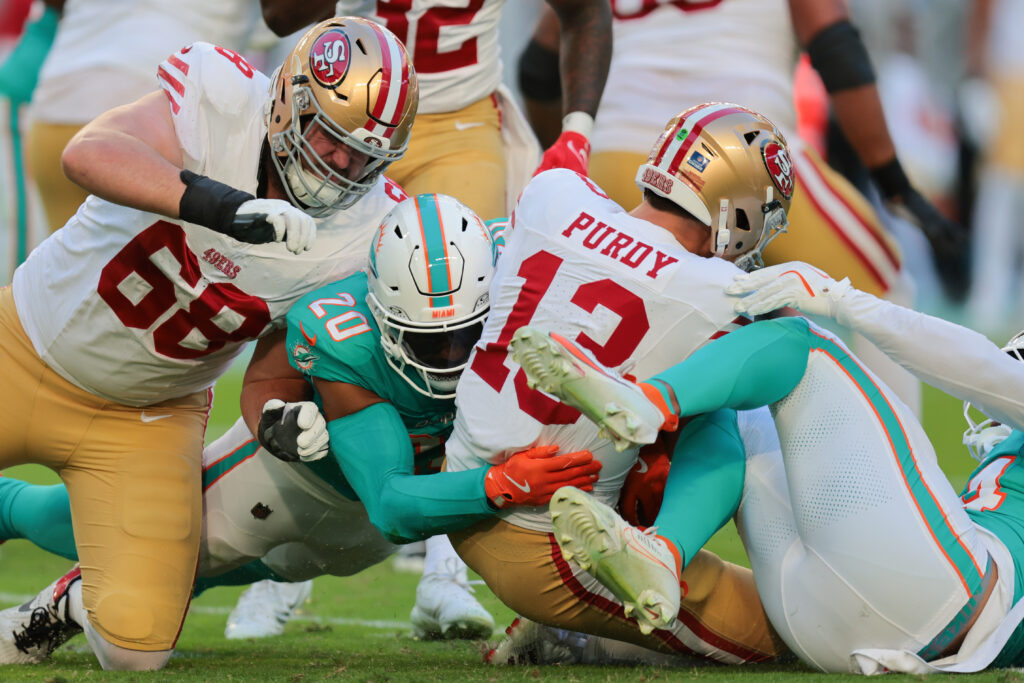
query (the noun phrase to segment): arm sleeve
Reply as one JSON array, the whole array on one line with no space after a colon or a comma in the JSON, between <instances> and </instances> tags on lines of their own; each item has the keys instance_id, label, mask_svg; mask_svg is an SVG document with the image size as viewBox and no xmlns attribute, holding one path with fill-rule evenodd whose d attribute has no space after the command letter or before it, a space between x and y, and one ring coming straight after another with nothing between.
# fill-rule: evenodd
<instances>
[{"instance_id":1,"label":"arm sleeve","mask_svg":"<svg viewBox=\"0 0 1024 683\"><path fill-rule=\"evenodd\" d=\"M487 503L484 486L486 467L454 473L444 472L436 474L413 476L413 450L407 431L394 407L386 403L377 403L349 416L331 421L328 425L331 452L349 483L366 507L371 522L392 542L404 543L459 529L494 514L494 509Z\"/></svg>"},{"instance_id":2,"label":"arm sleeve","mask_svg":"<svg viewBox=\"0 0 1024 683\"><path fill-rule=\"evenodd\" d=\"M911 310L852 289L840 302L835 320L864 336L876 346L923 381L958 398L969 401L988 416L1018 429L1024 429L1024 364L1008 355L980 333L944 320Z\"/></svg>"}]
</instances>

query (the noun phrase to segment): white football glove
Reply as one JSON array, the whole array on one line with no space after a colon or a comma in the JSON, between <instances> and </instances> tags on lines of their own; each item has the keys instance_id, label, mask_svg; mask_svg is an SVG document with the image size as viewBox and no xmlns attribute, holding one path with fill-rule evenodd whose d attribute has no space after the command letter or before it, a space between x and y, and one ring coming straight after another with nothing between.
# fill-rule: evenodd
<instances>
[{"instance_id":1,"label":"white football glove","mask_svg":"<svg viewBox=\"0 0 1024 683\"><path fill-rule=\"evenodd\" d=\"M251 223L254 229L262 223L267 224L273 229L273 242L285 242L288 250L296 254L311 249L316 236L316 224L313 218L287 201L275 199L252 199L242 203L237 210L235 216L235 224Z\"/></svg>"},{"instance_id":2,"label":"white football glove","mask_svg":"<svg viewBox=\"0 0 1024 683\"><path fill-rule=\"evenodd\" d=\"M839 300L852 288L848 278L837 282L822 271L802 262L789 262L746 273L736 275L732 284L724 291L731 296L743 297L734 302L734 309L737 313L755 316L788 306L792 307L805 314L835 318Z\"/></svg>"},{"instance_id":3,"label":"white football glove","mask_svg":"<svg viewBox=\"0 0 1024 683\"><path fill-rule=\"evenodd\" d=\"M290 462L300 461L309 462L321 459L328 454L329 446L329 438L326 422L316 405L308 401L293 403L286 403L278 399L270 399L263 405L257 436L261 445L277 458Z\"/></svg>"}]
</instances>

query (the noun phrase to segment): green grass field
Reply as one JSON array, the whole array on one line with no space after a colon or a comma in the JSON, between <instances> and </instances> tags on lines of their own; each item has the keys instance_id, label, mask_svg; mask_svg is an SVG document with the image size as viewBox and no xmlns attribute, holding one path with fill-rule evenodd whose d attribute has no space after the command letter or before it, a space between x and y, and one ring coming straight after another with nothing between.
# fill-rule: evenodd
<instances>
[{"instance_id":1,"label":"green grass field","mask_svg":"<svg viewBox=\"0 0 1024 683\"><path fill-rule=\"evenodd\" d=\"M506 680L595 681L781 681L852 680L860 677L814 673L800 666L710 667L669 669L577 666L571 667L490 667L482 664L483 642L418 642L411 637L408 616L413 603L417 576L394 571L390 562L386 562L350 578L323 577L316 581L312 600L279 638L259 641L227 641L222 637L225 620L242 588L212 588L194 602L174 656L163 671L149 674L105 673L99 667L82 637L76 638L42 665L0 667L0 681L17 680L55 681L128 681L138 680L213 681L313 681L324 680L393 681ZM66 561L38 550L24 541L12 541L0 547L0 606L7 607L26 599L69 568ZM959 444L963 425L960 402L931 389L925 395L925 425L955 486L961 487L974 463ZM235 420L240 375L235 371L219 383L209 433L214 438ZM712 540L711 548L732 561L744 562L744 554L733 529L726 529ZM482 585L476 587L477 595L494 616L501 630L515 617ZM14 467L6 473L44 483L56 481L55 475L41 467ZM1024 674L1000 670L967 677L971 681L1024 681ZM952 676L929 677L938 682Z\"/></svg>"}]
</instances>

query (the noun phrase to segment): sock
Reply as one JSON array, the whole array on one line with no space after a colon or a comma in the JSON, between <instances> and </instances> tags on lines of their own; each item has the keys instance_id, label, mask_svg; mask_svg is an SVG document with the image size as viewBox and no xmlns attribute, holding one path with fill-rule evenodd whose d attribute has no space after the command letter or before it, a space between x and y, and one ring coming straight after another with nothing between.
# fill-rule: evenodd
<instances>
[{"instance_id":1,"label":"sock","mask_svg":"<svg viewBox=\"0 0 1024 683\"><path fill-rule=\"evenodd\" d=\"M659 410L665 419L659 431L675 431L679 425L679 407L674 391L670 385L657 380L651 380L656 383L641 382L637 384L644 394Z\"/></svg>"},{"instance_id":2,"label":"sock","mask_svg":"<svg viewBox=\"0 0 1024 683\"><path fill-rule=\"evenodd\" d=\"M67 592L68 606L68 614L72 621L81 626L85 624L87 619L82 600L82 582L80 579L73 582Z\"/></svg>"},{"instance_id":3,"label":"sock","mask_svg":"<svg viewBox=\"0 0 1024 683\"><path fill-rule=\"evenodd\" d=\"M450 573L455 574L457 580L464 582L467 580L467 567L455 551L447 535L441 534L429 538L425 540L424 576L437 573Z\"/></svg>"}]
</instances>

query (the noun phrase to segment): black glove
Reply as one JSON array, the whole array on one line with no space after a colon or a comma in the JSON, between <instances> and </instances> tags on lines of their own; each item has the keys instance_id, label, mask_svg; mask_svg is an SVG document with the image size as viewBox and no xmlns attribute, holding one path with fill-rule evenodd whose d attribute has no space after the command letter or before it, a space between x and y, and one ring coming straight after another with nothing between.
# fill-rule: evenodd
<instances>
[{"instance_id":1,"label":"black glove","mask_svg":"<svg viewBox=\"0 0 1024 683\"><path fill-rule=\"evenodd\" d=\"M964 254L968 246L968 232L963 226L945 216L910 184L897 159L895 159L886 165L872 170L871 174L881 191L888 209L919 227L931 245L936 257L941 261L957 260Z\"/></svg>"},{"instance_id":2,"label":"black glove","mask_svg":"<svg viewBox=\"0 0 1024 683\"><path fill-rule=\"evenodd\" d=\"M320 459L328 453L329 438L325 420L313 402L286 403L277 399L271 399L266 402L263 408L257 431L257 438L261 445L274 456L286 462L302 461L307 462Z\"/></svg>"}]
</instances>

